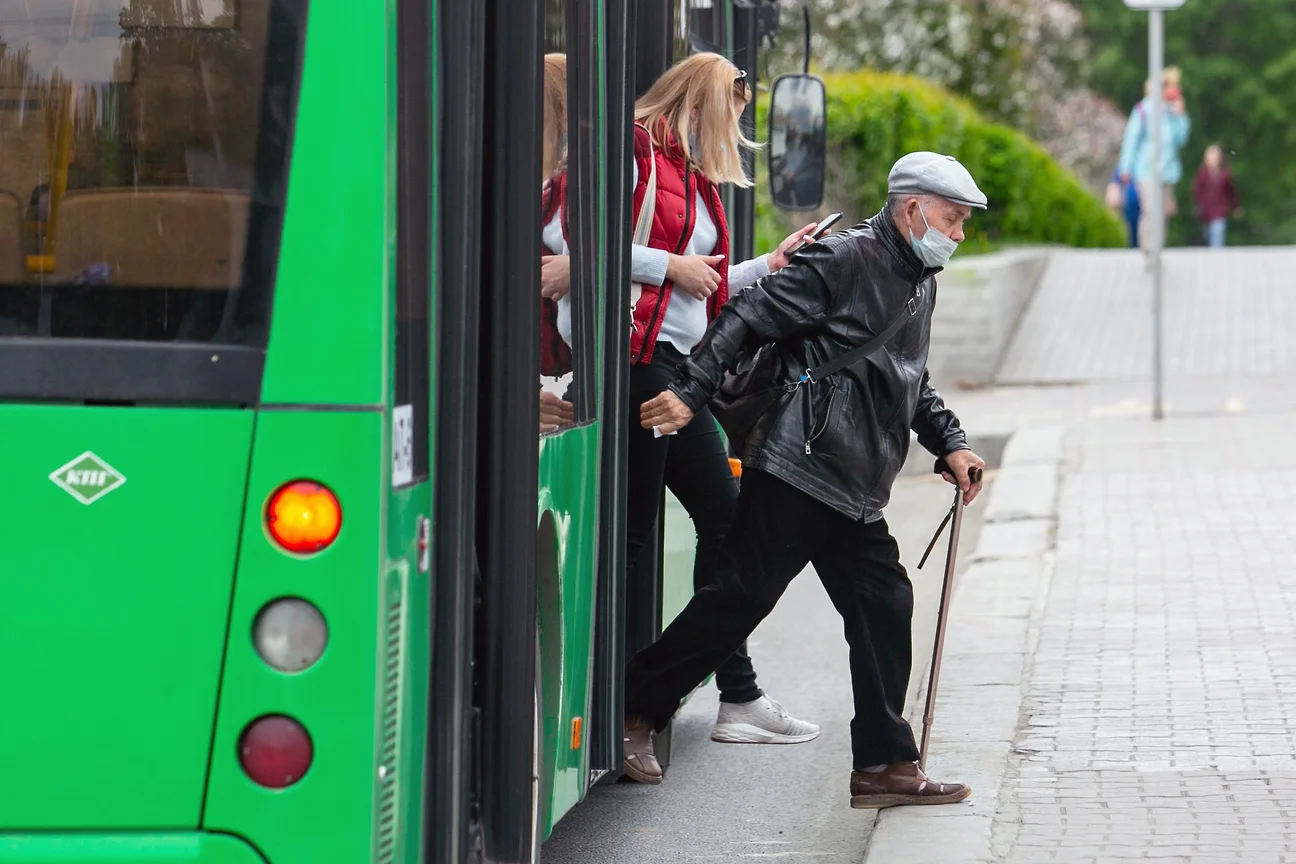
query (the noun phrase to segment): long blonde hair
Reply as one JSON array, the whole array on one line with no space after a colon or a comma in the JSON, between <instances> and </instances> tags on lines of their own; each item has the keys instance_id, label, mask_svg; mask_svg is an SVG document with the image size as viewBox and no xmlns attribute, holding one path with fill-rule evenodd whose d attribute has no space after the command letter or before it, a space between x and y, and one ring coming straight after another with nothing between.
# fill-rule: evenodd
<instances>
[{"instance_id":1,"label":"long blonde hair","mask_svg":"<svg viewBox=\"0 0 1296 864\"><path fill-rule=\"evenodd\" d=\"M549 179L564 167L566 159L567 103L567 66L565 54L551 53L543 57L543 99L542 178Z\"/></svg>"},{"instance_id":2,"label":"long blonde hair","mask_svg":"<svg viewBox=\"0 0 1296 864\"><path fill-rule=\"evenodd\" d=\"M751 98L751 90L735 66L724 57L713 53L699 53L686 58L662 75L636 103L634 120L648 129L656 146L666 147L665 131L673 133L678 147L706 178L714 183L731 183L747 189L755 184L744 172L741 149L754 150L760 145L744 136L740 123L741 113ZM690 144L690 132L694 130L696 123L696 154Z\"/></svg>"}]
</instances>

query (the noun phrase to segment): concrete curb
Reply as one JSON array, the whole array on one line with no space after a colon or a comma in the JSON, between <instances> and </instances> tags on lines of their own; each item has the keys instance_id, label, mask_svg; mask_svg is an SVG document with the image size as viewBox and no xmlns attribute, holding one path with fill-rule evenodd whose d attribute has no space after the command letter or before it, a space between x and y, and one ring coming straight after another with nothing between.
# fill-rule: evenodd
<instances>
[{"instance_id":1,"label":"concrete curb","mask_svg":"<svg viewBox=\"0 0 1296 864\"><path fill-rule=\"evenodd\" d=\"M929 763L932 776L970 784L974 795L964 804L936 807L902 807L879 812L870 840L864 864L979 864L998 861L992 840L994 817L1020 721L1024 687L1031 649L1032 625L1051 570L1064 435L1063 427L1021 429L1008 440L992 491L978 545L956 587L949 620ZM923 664L924 687L908 713L916 733L920 733L927 669Z\"/></svg>"}]
</instances>

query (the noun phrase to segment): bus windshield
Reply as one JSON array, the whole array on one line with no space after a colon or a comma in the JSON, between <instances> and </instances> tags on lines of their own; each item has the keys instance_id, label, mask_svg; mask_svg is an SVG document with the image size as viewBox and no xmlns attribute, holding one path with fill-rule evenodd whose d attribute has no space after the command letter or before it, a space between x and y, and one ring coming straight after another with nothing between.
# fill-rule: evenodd
<instances>
[{"instance_id":1,"label":"bus windshield","mask_svg":"<svg viewBox=\"0 0 1296 864\"><path fill-rule=\"evenodd\" d=\"M298 50L296 29L274 26L277 0L0 0L0 344L12 338L80 339L265 345L268 309L283 208L290 102Z\"/></svg>"}]
</instances>

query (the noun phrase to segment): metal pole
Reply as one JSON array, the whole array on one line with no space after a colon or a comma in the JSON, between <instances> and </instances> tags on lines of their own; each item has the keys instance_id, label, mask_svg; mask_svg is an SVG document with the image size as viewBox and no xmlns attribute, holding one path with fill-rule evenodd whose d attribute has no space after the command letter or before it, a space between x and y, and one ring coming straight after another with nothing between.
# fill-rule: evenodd
<instances>
[{"instance_id":1,"label":"metal pole","mask_svg":"<svg viewBox=\"0 0 1296 864\"><path fill-rule=\"evenodd\" d=\"M1163 419L1163 352L1162 253L1165 232L1164 189L1162 174L1163 86L1162 82L1164 61L1164 10L1155 8L1148 11L1150 104L1151 144L1151 159L1152 167L1150 200L1144 203L1150 211L1148 246L1150 255L1153 295L1154 356L1153 361L1154 392L1153 419Z\"/></svg>"}]
</instances>

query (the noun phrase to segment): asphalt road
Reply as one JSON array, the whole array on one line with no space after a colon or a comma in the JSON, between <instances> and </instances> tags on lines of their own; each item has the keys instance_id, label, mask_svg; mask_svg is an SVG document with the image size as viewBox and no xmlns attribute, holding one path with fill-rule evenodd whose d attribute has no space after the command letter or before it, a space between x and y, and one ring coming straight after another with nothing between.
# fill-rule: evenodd
<instances>
[{"instance_id":1,"label":"asphalt road","mask_svg":"<svg viewBox=\"0 0 1296 864\"><path fill-rule=\"evenodd\" d=\"M660 862L768 860L811 863L862 862L874 818L872 812L850 810L848 792L850 767L849 723L852 713L846 649L841 621L811 569L795 580L774 612L753 635L749 646L762 688L797 716L818 723L824 731L816 741L792 746L714 744L708 737L719 705L713 684L697 692L675 720L673 761L662 786L650 787L626 782L599 785L557 827L541 853L544 864L654 864ZM886 516L915 586L914 669L910 684L909 715L920 723L921 707L913 704L929 663L944 562L943 542L921 572L916 564L951 500L952 488L931 474L898 480ZM966 555L976 547L983 497L967 511L960 547ZM939 711L934 736L939 736Z\"/></svg>"}]
</instances>

